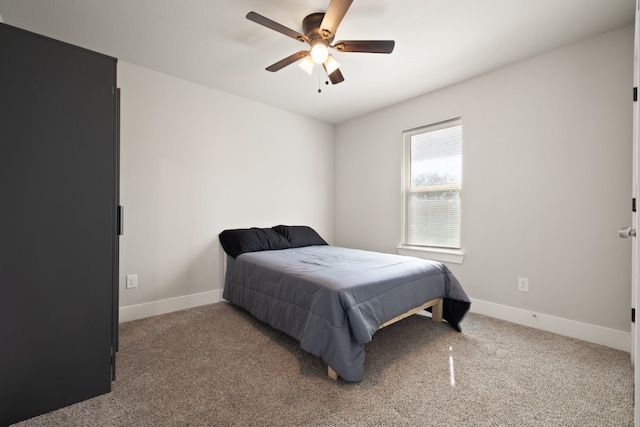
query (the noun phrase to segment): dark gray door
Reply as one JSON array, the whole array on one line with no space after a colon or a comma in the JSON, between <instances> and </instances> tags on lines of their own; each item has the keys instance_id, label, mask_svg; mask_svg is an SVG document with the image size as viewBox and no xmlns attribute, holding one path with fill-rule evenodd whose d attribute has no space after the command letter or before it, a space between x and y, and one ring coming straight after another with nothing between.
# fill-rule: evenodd
<instances>
[{"instance_id":1,"label":"dark gray door","mask_svg":"<svg viewBox=\"0 0 640 427\"><path fill-rule=\"evenodd\" d=\"M117 309L117 250L118 152L116 128L116 59L0 24L0 410L1 426L111 391L112 349L116 345Z\"/></svg>"}]
</instances>

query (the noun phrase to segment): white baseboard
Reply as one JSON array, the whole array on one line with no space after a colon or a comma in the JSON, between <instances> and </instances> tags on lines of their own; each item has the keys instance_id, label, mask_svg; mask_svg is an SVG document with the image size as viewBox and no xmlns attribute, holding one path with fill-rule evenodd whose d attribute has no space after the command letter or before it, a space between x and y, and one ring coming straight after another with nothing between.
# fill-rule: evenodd
<instances>
[{"instance_id":1,"label":"white baseboard","mask_svg":"<svg viewBox=\"0 0 640 427\"><path fill-rule=\"evenodd\" d=\"M484 301L472 298L471 312L550 332L569 337L625 351L630 353L631 333L576 321L549 315Z\"/></svg>"},{"instance_id":2,"label":"white baseboard","mask_svg":"<svg viewBox=\"0 0 640 427\"><path fill-rule=\"evenodd\" d=\"M549 315L498 304L472 298L471 312L554 333L614 348L623 351L630 352L631 334L627 332L585 323ZM222 289L205 292L145 303L120 307L119 312L119 322L125 322L214 303L222 301Z\"/></svg>"},{"instance_id":3,"label":"white baseboard","mask_svg":"<svg viewBox=\"0 0 640 427\"><path fill-rule=\"evenodd\" d=\"M128 306L119 307L119 321L120 323L172 312L214 303L222 301L222 289L215 290L156 301Z\"/></svg>"}]
</instances>

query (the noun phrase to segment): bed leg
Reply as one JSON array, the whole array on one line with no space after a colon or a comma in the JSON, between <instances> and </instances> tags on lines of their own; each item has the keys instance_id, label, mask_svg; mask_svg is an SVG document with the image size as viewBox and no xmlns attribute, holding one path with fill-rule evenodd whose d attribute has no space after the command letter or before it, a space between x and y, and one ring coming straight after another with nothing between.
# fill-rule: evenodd
<instances>
[{"instance_id":1,"label":"bed leg","mask_svg":"<svg viewBox=\"0 0 640 427\"><path fill-rule=\"evenodd\" d=\"M327 368L328 375L332 380L336 380L338 379L338 375L329 365Z\"/></svg>"},{"instance_id":2,"label":"bed leg","mask_svg":"<svg viewBox=\"0 0 640 427\"><path fill-rule=\"evenodd\" d=\"M438 303L432 306L432 320L436 322L442 322L443 318L443 299L439 299Z\"/></svg>"}]
</instances>

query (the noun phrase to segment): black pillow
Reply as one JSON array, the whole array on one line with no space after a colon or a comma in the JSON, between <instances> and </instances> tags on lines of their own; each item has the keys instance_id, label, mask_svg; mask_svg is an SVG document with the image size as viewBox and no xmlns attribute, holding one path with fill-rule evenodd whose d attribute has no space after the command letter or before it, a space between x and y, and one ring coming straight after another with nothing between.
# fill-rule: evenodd
<instances>
[{"instance_id":1,"label":"black pillow","mask_svg":"<svg viewBox=\"0 0 640 427\"><path fill-rule=\"evenodd\" d=\"M272 228L287 239L291 247L299 247L319 245L329 245L313 228L306 226L293 226L279 225Z\"/></svg>"},{"instance_id":2,"label":"black pillow","mask_svg":"<svg viewBox=\"0 0 640 427\"><path fill-rule=\"evenodd\" d=\"M291 245L285 237L270 228L252 228L250 229L233 229L225 230L219 234L219 239L223 248L228 255L234 258L243 253L291 248Z\"/></svg>"}]
</instances>

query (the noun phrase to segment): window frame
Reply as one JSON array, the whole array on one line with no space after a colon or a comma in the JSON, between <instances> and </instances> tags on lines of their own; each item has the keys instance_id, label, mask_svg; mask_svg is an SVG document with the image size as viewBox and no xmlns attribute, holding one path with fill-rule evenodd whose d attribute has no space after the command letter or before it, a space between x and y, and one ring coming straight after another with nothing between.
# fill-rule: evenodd
<instances>
[{"instance_id":1,"label":"window frame","mask_svg":"<svg viewBox=\"0 0 640 427\"><path fill-rule=\"evenodd\" d=\"M402 157L401 190L401 242L397 248L399 254L414 256L446 262L461 264L464 258L464 253L462 249L462 179L460 185L440 186L427 186L416 191L408 191L411 187L411 140L412 136L456 126L462 126L462 117L450 119L403 131L402 136ZM459 247L451 248L436 246L411 245L407 244L408 236L408 194L418 192L429 192L444 191L448 189L458 191L460 202L460 222L458 226L460 235Z\"/></svg>"}]
</instances>

